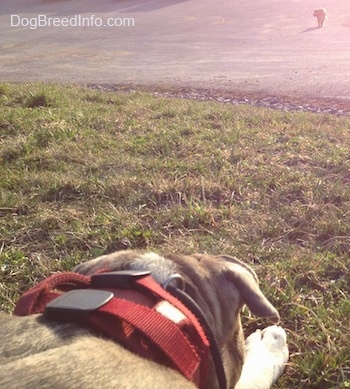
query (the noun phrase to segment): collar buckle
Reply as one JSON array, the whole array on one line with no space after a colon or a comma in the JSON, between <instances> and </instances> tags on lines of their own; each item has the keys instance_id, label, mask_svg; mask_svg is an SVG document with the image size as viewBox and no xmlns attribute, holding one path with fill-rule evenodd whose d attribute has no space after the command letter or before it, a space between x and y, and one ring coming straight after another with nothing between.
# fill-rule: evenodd
<instances>
[{"instance_id":1,"label":"collar buckle","mask_svg":"<svg viewBox=\"0 0 350 389\"><path fill-rule=\"evenodd\" d=\"M116 271L97 274L91 276L91 287L96 289L101 288L128 289L133 286L133 282L139 279L147 276L151 274L151 271L126 270L122 270L120 271Z\"/></svg>"},{"instance_id":2,"label":"collar buckle","mask_svg":"<svg viewBox=\"0 0 350 389\"><path fill-rule=\"evenodd\" d=\"M112 292L101 290L80 289L76 289L65 293L57 297L48 303L45 308L44 314L48 319L58 321L81 323L85 323L89 314L108 303L114 296Z\"/></svg>"}]
</instances>

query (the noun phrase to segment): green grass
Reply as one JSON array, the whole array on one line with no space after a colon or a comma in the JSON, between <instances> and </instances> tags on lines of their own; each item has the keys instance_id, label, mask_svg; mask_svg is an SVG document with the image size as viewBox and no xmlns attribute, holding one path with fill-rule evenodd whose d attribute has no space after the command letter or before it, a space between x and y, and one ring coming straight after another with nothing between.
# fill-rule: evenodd
<instances>
[{"instance_id":1,"label":"green grass","mask_svg":"<svg viewBox=\"0 0 350 389\"><path fill-rule=\"evenodd\" d=\"M0 302L2 310L11 311L20 292L52 272L69 269L76 264L101 254L128 247L166 251L225 253L242 258L258 272L264 292L279 310L289 337L290 362L284 375L278 382L277 388L350 388L349 274L350 230L350 118L329 115L281 112L245 106L229 106L211 102L200 102L154 97L145 93L117 94L90 90L72 86L0 84ZM244 313L243 317L246 333L268 324Z\"/></svg>"}]
</instances>

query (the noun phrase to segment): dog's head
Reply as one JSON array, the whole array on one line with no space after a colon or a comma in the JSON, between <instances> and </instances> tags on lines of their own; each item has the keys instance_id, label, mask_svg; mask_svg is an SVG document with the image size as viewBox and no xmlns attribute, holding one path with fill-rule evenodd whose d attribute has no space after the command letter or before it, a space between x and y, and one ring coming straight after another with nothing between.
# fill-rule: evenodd
<instances>
[{"instance_id":1,"label":"dog's head","mask_svg":"<svg viewBox=\"0 0 350 389\"><path fill-rule=\"evenodd\" d=\"M325 9L321 8L314 10L313 15L315 17L320 17L325 16L326 12Z\"/></svg>"},{"instance_id":2,"label":"dog's head","mask_svg":"<svg viewBox=\"0 0 350 389\"><path fill-rule=\"evenodd\" d=\"M259 288L257 276L251 268L242 262L232 257L224 255L214 256L198 254L188 256L172 254L168 255L160 255L153 253L145 253L137 251L121 251L109 255L105 255L77 266L74 271L88 276L102 271L113 271L130 269L135 270L150 270L155 280L162 284L172 275L176 273L181 275L185 284L185 291L192 297L205 313L221 351L229 387L233 387L240 375L244 357L244 339L240 317L241 308L245 303L252 313L260 317L265 317L276 323L280 320L278 312L266 298ZM208 386L213 388L217 386L215 374L209 374L213 381Z\"/></svg>"}]
</instances>

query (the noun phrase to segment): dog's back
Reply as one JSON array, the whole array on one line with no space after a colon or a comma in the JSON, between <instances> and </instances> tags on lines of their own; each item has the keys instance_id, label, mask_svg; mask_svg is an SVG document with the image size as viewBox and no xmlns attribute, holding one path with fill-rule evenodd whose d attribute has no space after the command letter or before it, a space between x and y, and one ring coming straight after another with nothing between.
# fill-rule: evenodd
<instances>
[{"instance_id":1,"label":"dog's back","mask_svg":"<svg viewBox=\"0 0 350 389\"><path fill-rule=\"evenodd\" d=\"M85 322L83 326L69 322L52 320L45 315L15 316L0 313L0 388L22 389L41 388L100 389L105 388L180 389L194 389L198 371L192 382L166 360L164 364L133 352L130 343L130 351L114 340L104 338L102 330ZM190 297L205 315L217 348L217 353L223 361L221 367L229 387L233 387L239 379L244 361L245 346L240 314L243 304L247 305L251 312L258 316L268 318L276 324L279 320L279 314L263 294L259 287L257 275L248 265L228 255L212 256L204 254L184 255L174 254L162 255L132 251L119 251L84 263L73 269L78 273L87 277L102 272L118 272L126 270L151 272L158 289L163 284L165 291L167 283L172 280L172 288L182 290L182 285ZM208 368L204 370L206 387L212 389L219 387L219 375L216 374L213 363L208 360ZM130 335L130 325L124 319L118 326ZM186 330L191 328L189 319L183 318ZM197 357L188 365L196 367L199 362ZM153 337L145 344L143 338L138 336L145 345L152 345ZM163 331L163 338L170 338L170 332ZM135 298L137 288L127 293ZM200 333L205 330L200 327L195 337L200 339ZM277 377L271 375L269 388ZM193 348L190 337L184 342ZM269 364L269 370L276 371L274 364ZM170 320L173 328L178 321L178 315L175 321ZM184 339L178 337L176 332L172 339ZM161 359L166 354L160 350ZM154 327L153 332L158 334L158 329ZM179 276L184 285L177 281ZM258 383L260 378L255 375L255 379ZM115 290L116 296L122 292ZM157 348L152 355L157 356Z\"/></svg>"}]
</instances>

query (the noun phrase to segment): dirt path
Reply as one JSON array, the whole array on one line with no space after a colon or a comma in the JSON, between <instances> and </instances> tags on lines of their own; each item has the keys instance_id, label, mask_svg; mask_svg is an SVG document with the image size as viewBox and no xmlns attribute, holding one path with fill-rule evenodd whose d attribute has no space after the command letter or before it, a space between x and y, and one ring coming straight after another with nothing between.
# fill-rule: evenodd
<instances>
[{"instance_id":1,"label":"dirt path","mask_svg":"<svg viewBox=\"0 0 350 389\"><path fill-rule=\"evenodd\" d=\"M275 95L283 99L318 102L350 109L350 6L348 0L327 0L328 19L323 29L315 28L316 22L312 15L313 9L324 5L314 0L251 0L243 2L235 0L101 0L13 0L0 6L0 21L2 32L0 58L0 81L32 81L132 85L163 88L190 88L212 90L249 99Z\"/></svg>"}]
</instances>

